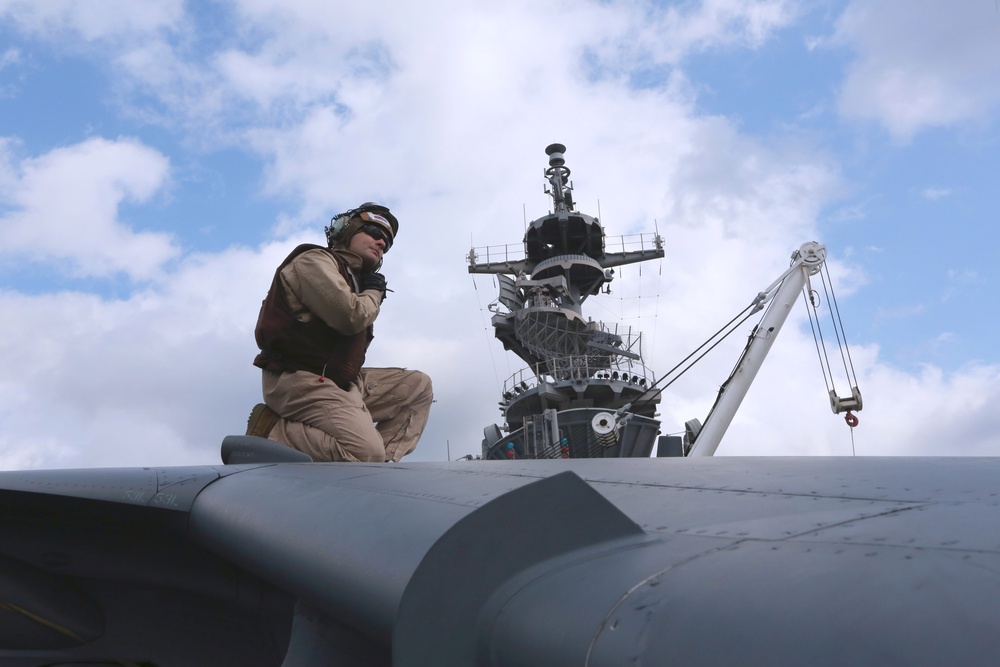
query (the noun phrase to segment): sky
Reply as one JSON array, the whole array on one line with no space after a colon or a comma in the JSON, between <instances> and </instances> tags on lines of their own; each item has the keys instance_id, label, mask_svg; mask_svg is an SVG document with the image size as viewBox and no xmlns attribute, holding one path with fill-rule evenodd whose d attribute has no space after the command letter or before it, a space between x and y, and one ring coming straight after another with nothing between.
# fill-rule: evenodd
<instances>
[{"instance_id":1,"label":"sky","mask_svg":"<svg viewBox=\"0 0 1000 667\"><path fill-rule=\"evenodd\" d=\"M383 305L367 364L419 368L433 377L436 399L425 435L409 460L439 461L479 453L484 426L503 421L497 405L503 382L523 365L493 338L489 306L498 297L493 277L467 274L469 248L521 242L526 222L548 213L552 201L543 193L546 145L563 142L579 211L600 216L608 235L658 232L666 242L664 259L619 270L608 294L586 302L588 316L641 329L646 365L659 377L710 336L783 272L793 251L809 240L823 243L864 407L853 431L831 411L805 306L796 305L718 451L718 455L1000 455L1000 358L991 331L998 318L1000 269L992 251L1000 245L1000 6L996 0L762 1L535 0L348 3L322 0L0 1L0 469L218 464L222 437L241 432L261 389L252 329L277 264L300 242L320 243L331 216L367 200L387 204L400 219L400 234L383 267L391 292ZM663 392L661 433L678 433L689 418L704 419L749 334L751 322Z\"/></svg>"}]
</instances>

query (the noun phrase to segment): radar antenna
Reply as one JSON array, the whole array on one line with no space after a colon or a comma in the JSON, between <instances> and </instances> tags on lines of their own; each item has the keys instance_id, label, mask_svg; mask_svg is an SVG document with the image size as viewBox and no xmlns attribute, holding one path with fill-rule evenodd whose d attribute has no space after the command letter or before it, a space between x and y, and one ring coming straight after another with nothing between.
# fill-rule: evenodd
<instances>
[{"instance_id":1,"label":"radar antenna","mask_svg":"<svg viewBox=\"0 0 1000 667\"><path fill-rule=\"evenodd\" d=\"M567 181L572 171L565 166L565 157L566 147L558 143L552 143L544 151L549 157L549 168L545 171L545 175L551 185L551 189L547 189L546 193L552 195L554 212L562 217L574 209L572 197L572 185Z\"/></svg>"}]
</instances>

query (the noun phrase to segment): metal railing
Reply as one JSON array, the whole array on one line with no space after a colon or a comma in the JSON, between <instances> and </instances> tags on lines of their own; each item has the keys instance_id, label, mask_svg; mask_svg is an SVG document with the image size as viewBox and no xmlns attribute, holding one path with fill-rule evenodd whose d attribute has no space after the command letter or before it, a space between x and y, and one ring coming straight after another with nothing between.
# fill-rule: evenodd
<instances>
[{"instance_id":1,"label":"metal railing","mask_svg":"<svg viewBox=\"0 0 1000 667\"><path fill-rule=\"evenodd\" d=\"M626 359L612 363L609 368L606 357L599 360L604 363L595 363L597 359L588 355L575 355L550 359L548 365L554 372L546 372L540 364L533 367L525 367L515 372L504 382L503 389L505 402L538 386L543 382L552 383L577 380L582 381L600 380L625 382L642 388L651 387L656 379L654 372L641 363Z\"/></svg>"},{"instance_id":2,"label":"metal railing","mask_svg":"<svg viewBox=\"0 0 1000 667\"><path fill-rule=\"evenodd\" d=\"M471 266L495 264L502 264L522 262L527 258L524 243L509 244L474 247L470 250L466 258ZM662 237L655 233L637 233L604 238L604 252L608 255L639 253L650 251L661 251L663 247Z\"/></svg>"},{"instance_id":3,"label":"metal railing","mask_svg":"<svg viewBox=\"0 0 1000 667\"><path fill-rule=\"evenodd\" d=\"M510 263L523 261L526 257L526 255L523 242L515 244L510 244L486 246L476 248L472 248L467 256L470 266L475 266L479 264L506 263Z\"/></svg>"}]
</instances>

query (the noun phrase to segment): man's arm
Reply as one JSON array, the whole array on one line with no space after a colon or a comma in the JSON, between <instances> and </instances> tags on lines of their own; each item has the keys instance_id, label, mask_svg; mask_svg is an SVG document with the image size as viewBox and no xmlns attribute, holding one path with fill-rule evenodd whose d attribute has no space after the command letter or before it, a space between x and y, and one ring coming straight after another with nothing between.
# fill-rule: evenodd
<instances>
[{"instance_id":1,"label":"man's arm","mask_svg":"<svg viewBox=\"0 0 1000 667\"><path fill-rule=\"evenodd\" d=\"M355 294L340 272L335 260L323 250L310 250L300 255L282 271L282 278L291 292L298 298L304 307L331 327L345 334L353 334L361 331L373 323L379 312L381 293L374 289L366 290L360 294Z\"/></svg>"}]
</instances>

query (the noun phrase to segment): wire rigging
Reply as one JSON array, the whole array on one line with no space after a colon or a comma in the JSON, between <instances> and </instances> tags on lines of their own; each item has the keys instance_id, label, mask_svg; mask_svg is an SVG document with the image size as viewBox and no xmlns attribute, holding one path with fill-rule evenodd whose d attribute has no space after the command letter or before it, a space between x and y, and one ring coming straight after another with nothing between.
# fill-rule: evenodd
<instances>
[{"instance_id":1,"label":"wire rigging","mask_svg":"<svg viewBox=\"0 0 1000 667\"><path fill-rule=\"evenodd\" d=\"M662 284L662 276L663 258L661 257L658 262L656 297L654 302L653 329L650 341L650 349L655 349L656 338L657 336L658 315ZM659 238L658 221L654 217L654 232L657 238Z\"/></svg>"},{"instance_id":2,"label":"wire rigging","mask_svg":"<svg viewBox=\"0 0 1000 667\"><path fill-rule=\"evenodd\" d=\"M820 273L823 295L823 300L809 282L803 288L804 299L806 303L808 316L821 369L834 412L842 412L860 408L860 395L857 389L858 383L841 317L828 268L825 264ZM820 307L824 299L843 367L845 376L851 390L851 399L841 399L838 392L821 320Z\"/></svg>"},{"instance_id":3,"label":"wire rigging","mask_svg":"<svg viewBox=\"0 0 1000 667\"><path fill-rule=\"evenodd\" d=\"M487 332L487 347L493 368L498 394L502 389L502 385L491 346L491 338ZM485 333L488 329L483 310L482 302L478 290L477 280L472 275L473 286L476 293L477 302L483 324L483 330ZM496 281L494 277L493 282L495 288L496 286Z\"/></svg>"},{"instance_id":4,"label":"wire rigging","mask_svg":"<svg viewBox=\"0 0 1000 667\"><path fill-rule=\"evenodd\" d=\"M803 289L803 296L805 301L811 329L825 385L834 413L846 412L845 421L850 430L852 456L856 456L856 451L854 431L858 424L858 418L852 411L862 409L862 401L857 379L832 281L828 266L824 264L820 276L823 294L844 370L844 374L850 387L850 396L842 398L837 390L832 366L827 348L819 311L821 299L808 280Z\"/></svg>"},{"instance_id":5,"label":"wire rigging","mask_svg":"<svg viewBox=\"0 0 1000 667\"><path fill-rule=\"evenodd\" d=\"M835 320L839 331L838 336L838 344L840 341L840 336L843 335L843 343L841 351L846 373L855 386L857 385L856 376L845 333L838 304L835 297L832 280L830 276L828 267L824 264L824 273L823 278L824 290L829 286L829 302L831 306L831 317L835 316ZM848 366L851 368L848 372Z\"/></svg>"},{"instance_id":6,"label":"wire rigging","mask_svg":"<svg viewBox=\"0 0 1000 667\"><path fill-rule=\"evenodd\" d=\"M633 412L639 407L652 402L657 395L676 381L695 365L699 361L747 321L755 312L756 302L752 302L676 365L651 384L645 400L639 401L633 406ZM662 386L658 386L676 371L684 367L668 382ZM691 360L695 355L699 356Z\"/></svg>"}]
</instances>

